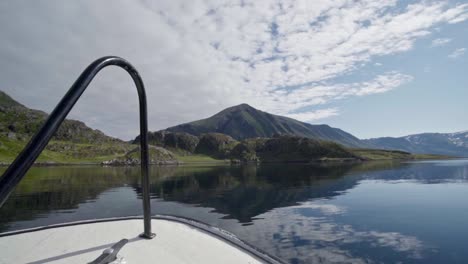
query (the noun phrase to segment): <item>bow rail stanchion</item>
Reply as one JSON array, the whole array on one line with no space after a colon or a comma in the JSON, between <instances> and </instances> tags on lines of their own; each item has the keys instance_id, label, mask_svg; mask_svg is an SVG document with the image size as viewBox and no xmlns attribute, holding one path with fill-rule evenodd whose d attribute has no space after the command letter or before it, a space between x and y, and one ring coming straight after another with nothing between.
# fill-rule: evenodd
<instances>
[{"instance_id":1,"label":"bow rail stanchion","mask_svg":"<svg viewBox=\"0 0 468 264\"><path fill-rule=\"evenodd\" d=\"M46 146L65 118L98 72L104 68L111 65L117 66L126 70L132 78L137 88L139 100L140 124L140 136L142 188L143 211L144 217L144 232L139 236L150 239L155 236L151 231L151 214L149 188L148 149L147 134L148 130L147 121L147 106L146 95L143 82L136 69L128 62L121 58L113 56L109 56L98 59L87 67L75 82L55 108L41 128L32 138L27 145L15 160L8 168L0 179L0 208L4 204L15 187L21 180L37 158Z\"/></svg>"}]
</instances>

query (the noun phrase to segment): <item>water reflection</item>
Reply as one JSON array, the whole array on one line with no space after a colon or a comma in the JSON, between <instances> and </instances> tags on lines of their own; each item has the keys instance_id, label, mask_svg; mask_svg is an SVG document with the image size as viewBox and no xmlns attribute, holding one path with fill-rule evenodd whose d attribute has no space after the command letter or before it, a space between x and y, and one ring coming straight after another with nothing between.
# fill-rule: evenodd
<instances>
[{"instance_id":1,"label":"water reflection","mask_svg":"<svg viewBox=\"0 0 468 264\"><path fill-rule=\"evenodd\" d=\"M318 197L332 197L354 187L360 177L342 177L347 174L385 168L395 168L391 163L383 163L373 167L361 164L327 165L312 166L308 165L281 165L257 166L253 165L233 167L218 166L178 167L174 166L156 167L151 168L150 191L153 199L159 199L212 208L217 212L244 223L250 223L253 217L275 208L295 205L299 202ZM31 220L40 217L47 216L48 212L60 210L74 211L83 203L95 202L101 194L122 187L132 188L139 199L141 195L139 168L123 167L34 167L15 190L11 197L0 211L1 223ZM100 217L100 210L96 209L96 218Z\"/></svg>"},{"instance_id":2,"label":"water reflection","mask_svg":"<svg viewBox=\"0 0 468 264\"><path fill-rule=\"evenodd\" d=\"M230 168L220 167L205 171L192 172L190 177L185 177L175 171L173 177L168 177L162 182L153 182L151 186L151 192L167 201L174 201L206 207L213 208L215 212L226 214L228 218L233 218L243 223L250 223L254 217L275 208L295 205L299 202L318 197L332 197L356 185L356 180L351 177L343 177L355 165L333 166L305 166L295 165L255 166L247 166Z\"/></svg>"},{"instance_id":3,"label":"water reflection","mask_svg":"<svg viewBox=\"0 0 468 264\"><path fill-rule=\"evenodd\" d=\"M374 230L360 231L350 225L337 223L330 217L310 212L311 208L322 210L328 215L340 213L344 210L327 204L307 203L300 206L268 213L265 217L269 219L267 223L263 223L254 231L260 235L255 237L254 243L261 246L268 240L270 247L269 251L293 263L372 263L381 258L380 254L386 254L384 261L391 263L421 259L428 249L424 243L414 236L405 235L397 232L383 232Z\"/></svg>"},{"instance_id":4,"label":"water reflection","mask_svg":"<svg viewBox=\"0 0 468 264\"><path fill-rule=\"evenodd\" d=\"M421 263L460 262L468 256L462 246L464 237L468 236L468 229L463 225L468 219L468 205L464 202L468 197L468 161L451 161L445 162L418 163L380 162L354 164L227 166L166 167L152 167L150 188L153 212L160 214L173 214L193 218L229 230L245 240L292 263L367 263L390 262ZM85 167L48 167L44 168L33 168L0 211L0 231L85 219L141 214L139 168Z\"/></svg>"}]
</instances>

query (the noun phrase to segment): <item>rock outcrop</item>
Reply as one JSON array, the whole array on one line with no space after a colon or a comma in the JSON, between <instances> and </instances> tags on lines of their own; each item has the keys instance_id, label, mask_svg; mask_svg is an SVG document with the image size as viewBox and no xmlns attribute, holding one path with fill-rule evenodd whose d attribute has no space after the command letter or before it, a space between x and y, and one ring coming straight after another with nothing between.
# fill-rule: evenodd
<instances>
[{"instance_id":1,"label":"rock outcrop","mask_svg":"<svg viewBox=\"0 0 468 264\"><path fill-rule=\"evenodd\" d=\"M179 164L175 156L172 152L161 147L155 146L149 146L149 164L154 165L160 165ZM109 166L133 166L141 164L140 153L140 147L137 147L127 153L123 156L110 160L102 162L102 165Z\"/></svg>"},{"instance_id":2,"label":"rock outcrop","mask_svg":"<svg viewBox=\"0 0 468 264\"><path fill-rule=\"evenodd\" d=\"M199 137L199 142L195 150L195 153L203 154L218 158L230 158L230 153L234 147L239 143L231 137L227 135L219 133L207 133L203 134Z\"/></svg>"},{"instance_id":3,"label":"rock outcrop","mask_svg":"<svg viewBox=\"0 0 468 264\"><path fill-rule=\"evenodd\" d=\"M181 132L176 132L176 133L165 131L158 131L154 132L148 132L148 143L151 145L160 146L166 148L173 149L177 149L187 151L193 153L195 150L199 142L199 138L193 135L187 133ZM132 143L137 145L140 141L140 138L138 135Z\"/></svg>"}]
</instances>

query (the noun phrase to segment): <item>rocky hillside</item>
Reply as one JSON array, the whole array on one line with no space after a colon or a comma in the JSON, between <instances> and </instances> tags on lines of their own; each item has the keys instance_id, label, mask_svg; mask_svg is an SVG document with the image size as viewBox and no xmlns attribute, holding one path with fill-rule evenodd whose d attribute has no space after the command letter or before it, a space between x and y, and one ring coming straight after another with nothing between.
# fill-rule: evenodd
<instances>
[{"instance_id":1,"label":"rocky hillside","mask_svg":"<svg viewBox=\"0 0 468 264\"><path fill-rule=\"evenodd\" d=\"M204 133L220 133L228 135L237 140L260 137L272 137L275 135L291 135L331 141L351 147L366 147L366 144L352 135L342 130L325 125L314 125L298 121L287 117L275 115L256 109L246 104L240 105L228 108L208 118L168 128L165 130L173 132L183 132L198 136Z\"/></svg>"},{"instance_id":2,"label":"rocky hillside","mask_svg":"<svg viewBox=\"0 0 468 264\"><path fill-rule=\"evenodd\" d=\"M150 154L151 164L177 164L181 162L217 162L225 160L237 162L306 162L322 160L407 159L411 159L416 157L407 152L364 149L356 150L348 147L365 146L379 143L371 140L363 142L344 131L324 125L312 125L288 118L269 114L243 104L223 111L210 118L174 127L167 130L149 133ZM105 165L140 165L139 148L133 144L139 143L139 136L131 144L105 135L100 131L87 127L83 122L66 119L37 161L42 162L71 163L101 163ZM30 109L19 103L3 92L0 92L0 163L10 163L23 148L27 141L41 127L48 115L41 111ZM450 134L445 141L437 134L431 138L431 142L439 140L441 147L450 143L460 149L466 149L467 132ZM403 139L420 148L429 144L420 137L411 136ZM427 153L424 149L420 150L415 147L408 152ZM381 148L395 149L384 144ZM407 147L404 142L398 146ZM402 141L396 138L396 142Z\"/></svg>"},{"instance_id":3,"label":"rocky hillside","mask_svg":"<svg viewBox=\"0 0 468 264\"><path fill-rule=\"evenodd\" d=\"M171 165L178 164L176 157L173 153L161 147L153 146L149 146L149 164L154 165ZM104 161L100 164L111 166L133 166L141 164L140 151L140 147L138 146L133 149L122 156L106 161Z\"/></svg>"},{"instance_id":4,"label":"rocky hillside","mask_svg":"<svg viewBox=\"0 0 468 264\"><path fill-rule=\"evenodd\" d=\"M148 142L150 145L159 146L171 149L176 149L189 152L194 152L199 142L199 138L188 133L180 132L173 133L166 131L159 131L155 132L148 132ZM140 140L140 136L137 136L132 143L135 144L139 144Z\"/></svg>"},{"instance_id":5,"label":"rocky hillside","mask_svg":"<svg viewBox=\"0 0 468 264\"><path fill-rule=\"evenodd\" d=\"M453 133L428 133L418 134L402 137L395 138L391 137L386 137L363 140L372 147L390 150L400 150L415 153L426 153L464 157L468 157L468 131Z\"/></svg>"},{"instance_id":6,"label":"rocky hillside","mask_svg":"<svg viewBox=\"0 0 468 264\"><path fill-rule=\"evenodd\" d=\"M232 159L237 159L241 161L281 162L308 162L329 159L327 160L337 159L344 160L348 159L353 160L360 160L361 158L350 150L334 142L317 140L309 138L293 136L279 136L272 138L265 138L249 139L237 144L230 154Z\"/></svg>"},{"instance_id":7,"label":"rocky hillside","mask_svg":"<svg viewBox=\"0 0 468 264\"><path fill-rule=\"evenodd\" d=\"M210 157L216 160L226 160L234 162L304 162L327 161L340 160L338 161L351 160L357 161L368 160L383 160L400 159L404 160L424 158L426 159L441 158L429 155L421 156L416 156L407 152L370 149L360 149L348 148L335 142L312 139L311 138L285 135L279 135L269 138L250 138L239 141L228 135L217 133L204 133L197 137L186 133L176 132L162 131L151 133L149 138L150 144L165 148L176 154L177 157L182 163L184 158L190 162L196 162L199 157ZM187 148L182 149L175 147L174 141L183 146L191 145L190 150ZM133 143L138 143L139 139L138 136ZM167 159L170 164L171 159Z\"/></svg>"},{"instance_id":8,"label":"rocky hillside","mask_svg":"<svg viewBox=\"0 0 468 264\"><path fill-rule=\"evenodd\" d=\"M27 140L41 127L48 115L44 112L37 110L30 109L17 102L4 92L0 91L0 137L7 137L8 139L19 140ZM62 124L53 139L64 141L70 141L76 143L98 144L116 142L122 142L121 140L107 136L101 131L90 128L80 121L67 119Z\"/></svg>"},{"instance_id":9,"label":"rocky hillside","mask_svg":"<svg viewBox=\"0 0 468 264\"><path fill-rule=\"evenodd\" d=\"M118 139L110 137L99 131L88 127L82 122L74 120L65 120L38 159L38 162L75 163L89 162L94 163L127 153L133 146ZM45 121L48 115L42 111L30 109L16 101L4 92L0 91L0 163L11 163L24 147L27 142L39 129Z\"/></svg>"}]
</instances>

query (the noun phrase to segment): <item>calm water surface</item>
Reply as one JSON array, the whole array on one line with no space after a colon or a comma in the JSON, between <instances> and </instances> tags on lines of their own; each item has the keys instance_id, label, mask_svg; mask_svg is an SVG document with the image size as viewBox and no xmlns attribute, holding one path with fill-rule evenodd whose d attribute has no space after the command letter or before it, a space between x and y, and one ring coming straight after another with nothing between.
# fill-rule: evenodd
<instances>
[{"instance_id":1,"label":"calm water surface","mask_svg":"<svg viewBox=\"0 0 468 264\"><path fill-rule=\"evenodd\" d=\"M193 218L230 231L242 239L290 263L468 263L468 160L407 163L376 163L329 165L291 165L166 167L152 168L151 177L152 211L158 214L170 214ZM12 230L77 220L141 214L141 192L138 168L74 167L43 167L32 169L0 211L0 231Z\"/></svg>"}]
</instances>

